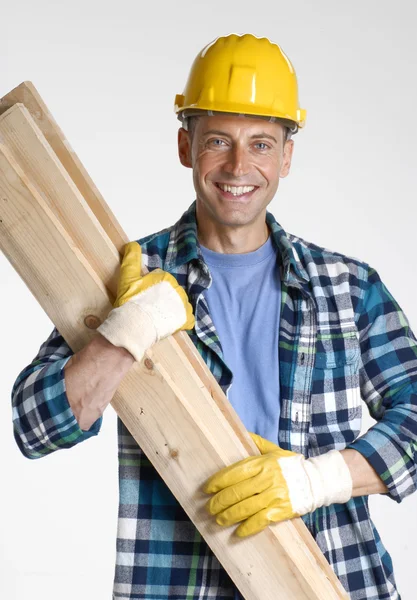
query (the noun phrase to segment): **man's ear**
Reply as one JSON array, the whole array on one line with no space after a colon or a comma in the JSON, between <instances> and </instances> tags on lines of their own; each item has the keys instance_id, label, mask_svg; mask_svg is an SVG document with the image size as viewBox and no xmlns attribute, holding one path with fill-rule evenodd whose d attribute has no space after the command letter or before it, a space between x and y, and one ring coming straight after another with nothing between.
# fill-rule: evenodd
<instances>
[{"instance_id":1,"label":"man's ear","mask_svg":"<svg viewBox=\"0 0 417 600\"><path fill-rule=\"evenodd\" d=\"M280 178L286 177L290 170L292 157L294 146L294 140L287 140L284 147L283 154L283 158L280 171Z\"/></svg>"},{"instance_id":2,"label":"man's ear","mask_svg":"<svg viewBox=\"0 0 417 600\"><path fill-rule=\"evenodd\" d=\"M191 142L189 134L182 126L178 131L178 153L181 164L186 167L192 168L191 153Z\"/></svg>"}]
</instances>

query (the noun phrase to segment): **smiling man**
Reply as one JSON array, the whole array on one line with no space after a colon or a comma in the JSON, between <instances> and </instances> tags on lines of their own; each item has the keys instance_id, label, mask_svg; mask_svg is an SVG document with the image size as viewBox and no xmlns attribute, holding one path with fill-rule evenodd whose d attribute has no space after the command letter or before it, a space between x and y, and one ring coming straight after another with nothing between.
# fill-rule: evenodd
<instances>
[{"instance_id":1,"label":"smiling man","mask_svg":"<svg viewBox=\"0 0 417 600\"><path fill-rule=\"evenodd\" d=\"M273 123L254 117L244 117L232 115L217 114L210 116L190 117L189 131L179 129L179 153L182 164L193 169L193 179L197 197L196 208L199 240L202 245L222 253L246 253L255 250L267 240L269 232L265 219L266 208L276 193L280 177L285 177L289 172L294 142L286 140L287 132L281 123Z\"/></svg>"},{"instance_id":2,"label":"smiling man","mask_svg":"<svg viewBox=\"0 0 417 600\"><path fill-rule=\"evenodd\" d=\"M297 84L293 66L280 48L269 40L249 35L220 37L201 51L194 62L184 93L176 97L176 112L182 123L178 136L179 157L184 166L192 169L196 198L175 225L126 245L115 306L98 330L98 335L81 351L74 355L56 328L42 346L34 361L20 373L13 390L15 437L24 455L34 458L80 443L99 432L103 413L127 371L157 340L185 328L262 452L215 473L204 486L208 496L207 509L220 526L236 527L237 536L253 535L276 522L300 515L353 600L399 599L390 558L370 518L367 495L382 492L399 503L416 489L417 412L417 341L402 310L372 267L357 259L327 249L286 232L267 209L278 189L280 178L289 174L294 146L292 135L304 126L306 112L299 108ZM114 598L156 600L222 600L240 597L235 586L123 424L119 420L120 500ZM361 413L364 402L377 423L361 437ZM152 271L142 279L140 273L142 261Z\"/></svg>"}]
</instances>

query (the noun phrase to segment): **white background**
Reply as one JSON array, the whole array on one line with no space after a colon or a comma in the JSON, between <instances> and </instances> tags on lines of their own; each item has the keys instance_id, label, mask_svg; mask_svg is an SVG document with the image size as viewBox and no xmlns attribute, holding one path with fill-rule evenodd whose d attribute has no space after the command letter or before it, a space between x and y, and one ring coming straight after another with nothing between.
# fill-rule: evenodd
<instances>
[{"instance_id":1,"label":"white background","mask_svg":"<svg viewBox=\"0 0 417 600\"><path fill-rule=\"evenodd\" d=\"M295 66L299 82L301 106L307 109L307 127L296 136L292 172L282 183L269 209L286 230L325 247L360 258L375 267L417 331L416 278L416 105L416 6L413 0L357 0L352 2L271 0L146 2L93 0L57 2L50 0L1 2L0 97L27 78L33 81L130 238L135 239L174 223L194 199L190 172L179 165L175 141L178 124L173 112L174 96L182 91L192 60L201 48L220 34L249 32L269 37L281 45ZM1 305L0 452L2 468L0 503L0 598L7 600L103 600L111 597L115 551L117 496L116 416L108 409L100 436L69 450L32 462L21 456L12 436L10 391L17 374L29 363L53 326L5 258L0 256ZM382 496L371 498L374 520L393 558L397 581L404 600L416 599L414 553L417 534L417 496L411 496L399 505Z\"/></svg>"}]
</instances>

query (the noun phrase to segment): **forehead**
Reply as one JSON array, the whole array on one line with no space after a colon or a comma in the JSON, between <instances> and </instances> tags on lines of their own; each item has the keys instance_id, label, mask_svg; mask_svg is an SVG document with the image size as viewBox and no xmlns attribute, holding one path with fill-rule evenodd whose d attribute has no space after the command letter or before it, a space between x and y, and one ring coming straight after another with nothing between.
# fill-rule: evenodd
<instances>
[{"instance_id":1,"label":"forehead","mask_svg":"<svg viewBox=\"0 0 417 600\"><path fill-rule=\"evenodd\" d=\"M283 134L283 125L277 122L270 122L266 119L262 119L258 117L233 115L216 115L211 116L207 115L200 116L196 119L195 132L198 135L203 135L211 130L220 131L231 135L235 134L252 136L253 135L264 133L271 135L279 139Z\"/></svg>"}]
</instances>

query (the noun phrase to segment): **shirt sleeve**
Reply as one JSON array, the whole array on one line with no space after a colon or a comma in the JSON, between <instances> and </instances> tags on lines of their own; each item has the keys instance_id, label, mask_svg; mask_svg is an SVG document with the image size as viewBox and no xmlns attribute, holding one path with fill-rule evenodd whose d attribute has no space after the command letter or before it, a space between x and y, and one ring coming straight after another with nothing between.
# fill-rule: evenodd
<instances>
[{"instance_id":1,"label":"shirt sleeve","mask_svg":"<svg viewBox=\"0 0 417 600\"><path fill-rule=\"evenodd\" d=\"M39 458L61 448L69 448L97 434L101 428L102 416L95 422L88 431L81 430L68 402L65 385L64 367L72 355L72 351L55 327L51 334L41 346L35 358L18 376L11 392L14 435L17 443L22 453L27 457L32 459Z\"/></svg>"},{"instance_id":2,"label":"shirt sleeve","mask_svg":"<svg viewBox=\"0 0 417 600\"><path fill-rule=\"evenodd\" d=\"M362 436L348 446L360 452L370 463L387 487L389 496L399 503L417 488L416 468L417 434L417 340L402 309L382 281L377 271L368 265L368 277L365 287L362 303L358 308L359 312L358 326L361 354L360 377L361 394L368 407L370 414L377 422Z\"/></svg>"}]
</instances>

